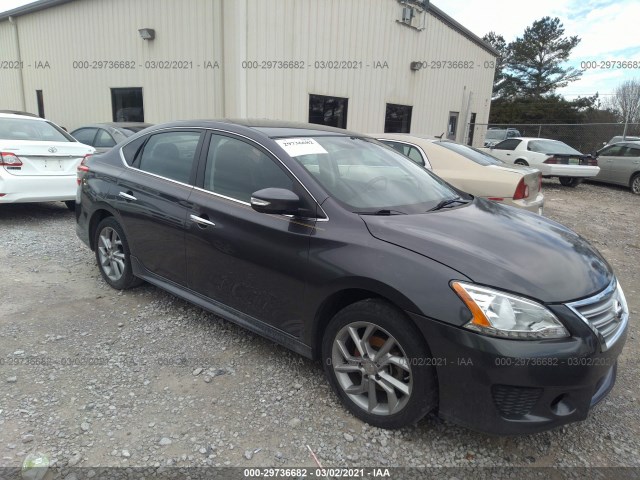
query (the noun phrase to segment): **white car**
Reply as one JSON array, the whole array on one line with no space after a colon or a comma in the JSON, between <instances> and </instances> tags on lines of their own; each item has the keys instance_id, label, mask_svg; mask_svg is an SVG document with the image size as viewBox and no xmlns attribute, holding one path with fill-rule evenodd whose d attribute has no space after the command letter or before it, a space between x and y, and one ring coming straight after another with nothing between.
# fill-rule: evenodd
<instances>
[{"instance_id":1,"label":"white car","mask_svg":"<svg viewBox=\"0 0 640 480\"><path fill-rule=\"evenodd\" d=\"M93 147L80 143L58 126L42 118L19 114L0 113L0 203L18 203L56 201L64 201L69 209L73 209L77 187L76 178L77 168L84 157L95 152Z\"/></svg>"},{"instance_id":2,"label":"white car","mask_svg":"<svg viewBox=\"0 0 640 480\"><path fill-rule=\"evenodd\" d=\"M518 137L505 140L490 148L481 148L493 156L508 163L534 167L540 170L544 177L559 177L560 182L563 186L576 187L583 179L595 177L600 171L597 160L590 155L585 155L566 144L556 140L538 138Z\"/></svg>"}]
</instances>

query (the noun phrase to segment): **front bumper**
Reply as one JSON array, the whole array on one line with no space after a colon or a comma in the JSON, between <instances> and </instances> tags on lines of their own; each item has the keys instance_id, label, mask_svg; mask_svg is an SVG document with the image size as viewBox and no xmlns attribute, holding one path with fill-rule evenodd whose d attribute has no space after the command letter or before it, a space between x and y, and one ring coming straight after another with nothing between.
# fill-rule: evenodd
<instances>
[{"instance_id":1,"label":"front bumper","mask_svg":"<svg viewBox=\"0 0 640 480\"><path fill-rule=\"evenodd\" d=\"M605 397L615 383L618 357L626 340L626 329L612 347L603 353L596 337L582 321L572 325L572 336L566 339L531 341L499 339L474 333L463 328L445 324L414 314L409 314L428 340L437 374L439 387L439 415L443 418L471 429L487 433L502 435L534 433L585 419L593 406ZM573 315L566 306L558 306L557 311L566 317Z\"/></svg>"}]
</instances>

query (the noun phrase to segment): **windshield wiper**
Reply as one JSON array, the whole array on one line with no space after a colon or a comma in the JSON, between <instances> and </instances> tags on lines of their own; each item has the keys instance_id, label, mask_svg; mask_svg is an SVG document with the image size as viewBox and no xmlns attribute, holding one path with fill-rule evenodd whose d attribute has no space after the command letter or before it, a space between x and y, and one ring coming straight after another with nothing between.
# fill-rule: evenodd
<instances>
[{"instance_id":1,"label":"windshield wiper","mask_svg":"<svg viewBox=\"0 0 640 480\"><path fill-rule=\"evenodd\" d=\"M353 212L360 215L375 215L380 216L401 215L406 215L406 213L400 211L388 209L382 209L377 211L371 212Z\"/></svg>"},{"instance_id":2,"label":"windshield wiper","mask_svg":"<svg viewBox=\"0 0 640 480\"><path fill-rule=\"evenodd\" d=\"M457 198L451 198L443 200L440 202L434 207L427 211L434 211L451 206L458 203L465 204L469 202L468 200L465 200L459 197L455 197Z\"/></svg>"}]
</instances>

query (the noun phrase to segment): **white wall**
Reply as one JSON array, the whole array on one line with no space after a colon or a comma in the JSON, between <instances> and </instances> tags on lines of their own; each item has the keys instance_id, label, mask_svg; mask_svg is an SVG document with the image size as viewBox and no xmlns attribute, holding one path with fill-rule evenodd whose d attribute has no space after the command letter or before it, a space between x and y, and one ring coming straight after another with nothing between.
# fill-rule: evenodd
<instances>
[{"instance_id":1,"label":"white wall","mask_svg":"<svg viewBox=\"0 0 640 480\"><path fill-rule=\"evenodd\" d=\"M471 91L471 111L477 113L477 123L487 123L494 70L483 66L494 57L432 14L427 14L425 29L421 31L397 23L403 6L395 0L137 0L79 0L16 18L24 62L49 61L50 69L25 68L23 72L27 111L37 112L35 89L43 89L46 117L71 129L86 123L112 120L110 87L143 87L145 120L152 123L191 118L250 117L308 121L309 94L349 97L347 128L358 131L377 132L383 131L386 102L413 106L411 131L415 133L440 134L446 129L449 111L460 111L459 141L464 133L463 119ZM0 71L0 108L20 108L19 72ZM74 70L73 60L135 60L136 70ZM242 60L304 60L305 70L242 69ZM410 71L410 61L453 60L471 61L477 66L472 70L447 68ZM143 68L146 60L192 60L192 70L155 70ZM355 70L315 69L315 60L350 60L363 63L363 68ZM7 21L0 22L1 49L15 50L12 25ZM141 27L155 28L156 40L144 42L136 32ZM221 69L203 70L203 61L218 61ZM374 62L387 62L389 69L373 69Z\"/></svg>"}]
</instances>

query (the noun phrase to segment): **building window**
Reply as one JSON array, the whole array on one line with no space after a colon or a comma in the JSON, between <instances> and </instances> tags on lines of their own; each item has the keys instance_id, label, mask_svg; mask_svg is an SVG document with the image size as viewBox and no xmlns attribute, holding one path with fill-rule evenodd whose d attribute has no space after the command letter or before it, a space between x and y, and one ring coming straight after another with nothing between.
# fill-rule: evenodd
<instances>
[{"instance_id":1,"label":"building window","mask_svg":"<svg viewBox=\"0 0 640 480\"><path fill-rule=\"evenodd\" d=\"M411 106L392 104L387 104L386 107L385 122L384 133L409 133L411 124L412 108Z\"/></svg>"},{"instance_id":2,"label":"building window","mask_svg":"<svg viewBox=\"0 0 640 480\"><path fill-rule=\"evenodd\" d=\"M347 127L347 120L348 100L347 98L316 95L311 94L309 102L309 123L338 127L343 129Z\"/></svg>"},{"instance_id":3,"label":"building window","mask_svg":"<svg viewBox=\"0 0 640 480\"><path fill-rule=\"evenodd\" d=\"M447 138L450 140L455 140L456 138L458 122L459 112L449 112L449 118L447 130Z\"/></svg>"},{"instance_id":4,"label":"building window","mask_svg":"<svg viewBox=\"0 0 640 480\"><path fill-rule=\"evenodd\" d=\"M113 122L144 122L144 114L142 88L111 88L112 110Z\"/></svg>"},{"instance_id":5,"label":"building window","mask_svg":"<svg viewBox=\"0 0 640 480\"><path fill-rule=\"evenodd\" d=\"M43 92L42 90L36 90L37 102L38 112L38 116L45 119Z\"/></svg>"}]
</instances>

